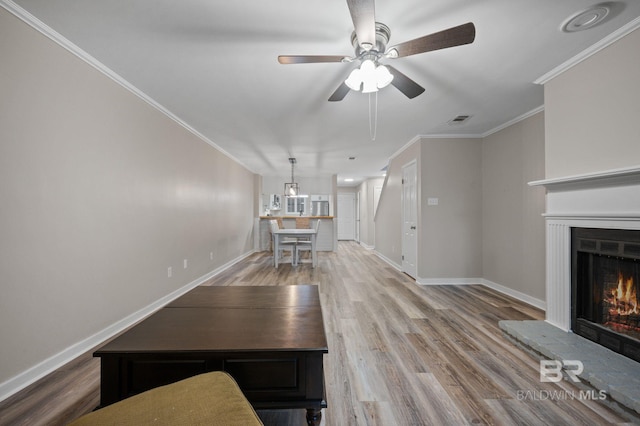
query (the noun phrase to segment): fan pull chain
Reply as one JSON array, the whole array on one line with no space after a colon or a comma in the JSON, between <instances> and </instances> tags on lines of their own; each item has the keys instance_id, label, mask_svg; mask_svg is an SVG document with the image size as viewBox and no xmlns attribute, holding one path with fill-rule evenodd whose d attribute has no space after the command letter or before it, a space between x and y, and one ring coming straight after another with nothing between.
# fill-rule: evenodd
<instances>
[{"instance_id":1,"label":"fan pull chain","mask_svg":"<svg viewBox=\"0 0 640 426\"><path fill-rule=\"evenodd\" d=\"M374 102L374 110L372 114L372 104L371 99L373 94L369 92L369 127L371 140L375 142L377 131L378 100L377 91L372 93L376 96L375 97ZM373 114L373 120L371 119Z\"/></svg>"}]
</instances>

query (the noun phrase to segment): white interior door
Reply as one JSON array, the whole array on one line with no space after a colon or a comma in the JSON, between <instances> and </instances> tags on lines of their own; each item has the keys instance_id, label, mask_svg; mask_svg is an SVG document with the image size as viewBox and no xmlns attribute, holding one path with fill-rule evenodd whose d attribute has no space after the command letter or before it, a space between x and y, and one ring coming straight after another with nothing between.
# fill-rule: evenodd
<instances>
[{"instance_id":1,"label":"white interior door","mask_svg":"<svg viewBox=\"0 0 640 426\"><path fill-rule=\"evenodd\" d=\"M402 210L403 224L402 247L402 267L404 272L414 278L417 276L417 182L417 166L415 161L403 167L402 194Z\"/></svg>"},{"instance_id":2,"label":"white interior door","mask_svg":"<svg viewBox=\"0 0 640 426\"><path fill-rule=\"evenodd\" d=\"M355 240L355 193L340 193L337 197L337 206L338 210L337 225L337 240Z\"/></svg>"}]
</instances>

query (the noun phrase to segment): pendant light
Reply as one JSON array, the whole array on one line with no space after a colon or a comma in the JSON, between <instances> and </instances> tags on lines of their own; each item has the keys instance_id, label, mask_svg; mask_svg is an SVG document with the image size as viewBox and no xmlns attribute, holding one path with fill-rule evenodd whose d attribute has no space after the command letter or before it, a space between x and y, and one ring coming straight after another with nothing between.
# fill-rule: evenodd
<instances>
[{"instance_id":1,"label":"pendant light","mask_svg":"<svg viewBox=\"0 0 640 426\"><path fill-rule=\"evenodd\" d=\"M298 183L295 183L294 176L294 166L296 163L296 158L288 158L291 165L291 182L284 184L284 195L288 197L299 197L299 187Z\"/></svg>"}]
</instances>

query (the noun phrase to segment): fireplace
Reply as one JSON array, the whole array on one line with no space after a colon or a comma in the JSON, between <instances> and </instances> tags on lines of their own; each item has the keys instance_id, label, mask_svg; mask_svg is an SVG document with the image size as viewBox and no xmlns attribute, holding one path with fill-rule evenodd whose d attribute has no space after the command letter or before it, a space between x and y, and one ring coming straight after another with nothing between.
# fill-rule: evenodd
<instances>
[{"instance_id":1,"label":"fireplace","mask_svg":"<svg viewBox=\"0 0 640 426\"><path fill-rule=\"evenodd\" d=\"M571 228L571 327L574 332L639 362L640 360L640 308L638 304L640 297L638 289L640 281L640 230L628 230L580 228Z\"/></svg>"},{"instance_id":2,"label":"fireplace","mask_svg":"<svg viewBox=\"0 0 640 426\"><path fill-rule=\"evenodd\" d=\"M546 225L546 322L565 331L577 332L579 328L592 339L600 339L603 335L605 341L598 341L605 346L619 346L631 359L638 360L637 338L619 331L626 329L626 325L613 329L605 326L593 313L596 308L585 308L583 304L577 311L574 304L577 300L577 258L581 258L580 274L581 305L585 298L592 301L604 298L603 290L593 289L593 284L585 283L583 277L589 277L594 259L621 259L623 265L639 262L640 255L635 249L640 246L638 235L640 231L640 166L529 182L530 186L542 186L547 190L545 219ZM575 233L585 242L571 244ZM638 280L633 276L633 280L637 294ZM587 235L582 237L580 229L586 229ZM615 265L614 281L619 281ZM607 337L614 337L619 342L610 342ZM624 276L627 266L623 266L621 271ZM592 230L596 234L589 235Z\"/></svg>"}]
</instances>

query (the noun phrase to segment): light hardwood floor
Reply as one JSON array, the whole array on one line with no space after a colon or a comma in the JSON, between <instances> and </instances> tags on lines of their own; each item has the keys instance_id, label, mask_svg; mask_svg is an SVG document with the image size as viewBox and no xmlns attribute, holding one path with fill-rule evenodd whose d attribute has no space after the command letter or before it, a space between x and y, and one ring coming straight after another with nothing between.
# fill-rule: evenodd
<instances>
[{"instance_id":1,"label":"light hardwood floor","mask_svg":"<svg viewBox=\"0 0 640 426\"><path fill-rule=\"evenodd\" d=\"M602 403L578 398L579 389L567 382L556 384L539 382L539 362L509 342L498 328L498 321L504 319L542 319L544 312L479 285L459 286L417 286L415 281L386 264L373 253L352 242L340 242L337 252L319 254L319 267L313 270L308 263L295 268L285 264L274 270L269 253L257 253L219 275L204 285L282 285L315 284L319 286L330 353L325 356L325 374L328 409L323 410L323 425L332 426L354 425L454 425L477 424L523 425L576 425L631 424L635 419L616 413ZM97 361L87 354L0 404L0 424L62 424L90 410L99 402L99 366ZM265 425L304 425L304 410L260 411Z\"/></svg>"}]
</instances>

